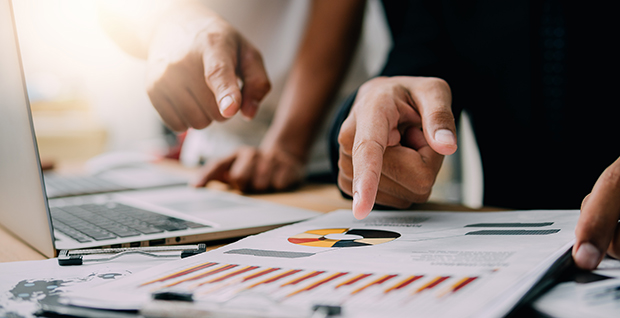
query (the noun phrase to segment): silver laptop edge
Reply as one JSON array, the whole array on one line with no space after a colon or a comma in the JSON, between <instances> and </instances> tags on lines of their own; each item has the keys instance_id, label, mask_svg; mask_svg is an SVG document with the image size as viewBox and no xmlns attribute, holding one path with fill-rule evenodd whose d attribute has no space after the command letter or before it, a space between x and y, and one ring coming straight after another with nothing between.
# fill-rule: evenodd
<instances>
[{"instance_id":1,"label":"silver laptop edge","mask_svg":"<svg viewBox=\"0 0 620 318\"><path fill-rule=\"evenodd\" d=\"M32 247L48 257L54 257L56 253L53 237L53 232L50 214L48 209L38 152L30 110L23 71L12 4L10 0L1 0L0 5L0 42L2 46L0 61L0 103L3 113L10 113L9 117L0 115L0 224L18 237L23 239ZM29 122L29 126L20 126L11 123L16 117L20 123ZM25 192L33 194L24 197ZM15 81L19 77L22 81ZM28 218L25 214L33 217Z\"/></svg>"}]
</instances>

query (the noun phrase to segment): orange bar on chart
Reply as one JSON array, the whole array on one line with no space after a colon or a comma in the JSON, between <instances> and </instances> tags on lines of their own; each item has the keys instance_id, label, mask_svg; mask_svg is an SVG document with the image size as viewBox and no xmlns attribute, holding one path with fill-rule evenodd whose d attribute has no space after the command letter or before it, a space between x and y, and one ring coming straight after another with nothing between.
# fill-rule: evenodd
<instances>
[{"instance_id":1,"label":"orange bar on chart","mask_svg":"<svg viewBox=\"0 0 620 318\"><path fill-rule=\"evenodd\" d=\"M243 279L243 283L244 282L260 277L278 270L280 270L280 268L269 268L267 269L266 269L257 273L247 276Z\"/></svg>"},{"instance_id":2,"label":"orange bar on chart","mask_svg":"<svg viewBox=\"0 0 620 318\"><path fill-rule=\"evenodd\" d=\"M428 290L433 288L441 283L446 280L450 278L450 276L439 276L432 280L415 291L414 293L419 293L425 290Z\"/></svg>"},{"instance_id":3,"label":"orange bar on chart","mask_svg":"<svg viewBox=\"0 0 620 318\"><path fill-rule=\"evenodd\" d=\"M478 278L479 277L465 277L455 283L451 286L445 289L440 293L437 296L438 298L446 296L448 294L454 293L456 292Z\"/></svg>"},{"instance_id":4,"label":"orange bar on chart","mask_svg":"<svg viewBox=\"0 0 620 318\"><path fill-rule=\"evenodd\" d=\"M452 286L452 292L456 292L470 283L477 279L479 277L466 277Z\"/></svg>"},{"instance_id":5,"label":"orange bar on chart","mask_svg":"<svg viewBox=\"0 0 620 318\"><path fill-rule=\"evenodd\" d=\"M313 271L308 274L303 276L299 278L294 279L288 282L281 285L280 287L282 287L290 285L295 285L307 279L309 279L319 275L325 272L326 271Z\"/></svg>"},{"instance_id":6,"label":"orange bar on chart","mask_svg":"<svg viewBox=\"0 0 620 318\"><path fill-rule=\"evenodd\" d=\"M389 280L399 275L384 275L376 280L369 283L353 291L351 294L352 295L356 294L362 291L371 286L376 285L380 285Z\"/></svg>"},{"instance_id":7,"label":"orange bar on chart","mask_svg":"<svg viewBox=\"0 0 620 318\"><path fill-rule=\"evenodd\" d=\"M415 276L411 276L393 286L385 290L384 293L387 293L394 290L398 290L403 288L414 282L419 279L425 276L421 275L417 275Z\"/></svg>"},{"instance_id":8,"label":"orange bar on chart","mask_svg":"<svg viewBox=\"0 0 620 318\"><path fill-rule=\"evenodd\" d=\"M186 282L200 279L216 274L220 273L229 269L231 269L238 266L238 265L227 264L198 275L193 276L185 279L165 286L166 287L171 287Z\"/></svg>"},{"instance_id":9,"label":"orange bar on chart","mask_svg":"<svg viewBox=\"0 0 620 318\"><path fill-rule=\"evenodd\" d=\"M352 285L363 279L372 275L373 274L360 274L356 276L355 276L352 278L341 283L336 286L335 285L335 289L339 288L343 286L347 286Z\"/></svg>"},{"instance_id":10,"label":"orange bar on chart","mask_svg":"<svg viewBox=\"0 0 620 318\"><path fill-rule=\"evenodd\" d=\"M274 277L272 277L256 283L252 285L247 287L246 289L250 289L263 284L268 284L276 281L281 279L295 274L302 271L303 270L289 270L287 271Z\"/></svg>"},{"instance_id":11,"label":"orange bar on chart","mask_svg":"<svg viewBox=\"0 0 620 318\"><path fill-rule=\"evenodd\" d=\"M331 281L347 274L349 273L347 272L339 272L341 273L336 273L323 279L318 281L318 282L313 283L306 287L291 293L285 297L289 297L302 292L311 290Z\"/></svg>"},{"instance_id":12,"label":"orange bar on chart","mask_svg":"<svg viewBox=\"0 0 620 318\"><path fill-rule=\"evenodd\" d=\"M185 269L169 275L141 284L140 286L145 286L153 283L160 282L180 277L200 270L206 268L207 268L215 265L219 263L212 262L208 262Z\"/></svg>"},{"instance_id":13,"label":"orange bar on chart","mask_svg":"<svg viewBox=\"0 0 620 318\"><path fill-rule=\"evenodd\" d=\"M242 274L260 267L256 266L247 266L238 270L223 276L199 284L198 286L202 286L202 285L220 282L232 277Z\"/></svg>"}]
</instances>

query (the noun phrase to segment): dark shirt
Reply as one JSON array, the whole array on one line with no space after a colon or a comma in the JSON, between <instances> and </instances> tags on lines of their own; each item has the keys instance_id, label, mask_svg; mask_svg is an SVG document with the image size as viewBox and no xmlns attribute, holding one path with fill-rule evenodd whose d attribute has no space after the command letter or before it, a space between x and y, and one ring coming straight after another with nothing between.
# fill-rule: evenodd
<instances>
[{"instance_id":1,"label":"dark shirt","mask_svg":"<svg viewBox=\"0 0 620 318\"><path fill-rule=\"evenodd\" d=\"M433 76L443 78L450 84L453 96L453 110L457 118L462 110L468 110L481 155L484 177L484 205L522 209L580 208L581 199L590 192L600 173L620 155L619 128L616 111L618 103L613 97L617 67L611 44L616 39L614 21L609 16L610 7L556 0L534 1L448 1L429 0L425 1L384 1L385 12L394 43L381 75ZM341 121L348 112L349 104L344 106Z\"/></svg>"}]
</instances>

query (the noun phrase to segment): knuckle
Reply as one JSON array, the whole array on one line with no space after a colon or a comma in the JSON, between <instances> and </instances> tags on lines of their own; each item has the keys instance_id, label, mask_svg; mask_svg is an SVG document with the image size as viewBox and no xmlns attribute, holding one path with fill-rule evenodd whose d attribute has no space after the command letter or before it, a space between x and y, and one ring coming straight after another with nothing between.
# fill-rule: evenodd
<instances>
[{"instance_id":1,"label":"knuckle","mask_svg":"<svg viewBox=\"0 0 620 318\"><path fill-rule=\"evenodd\" d=\"M338 142L340 145L341 152L348 153L350 154L350 151L352 148L354 137L353 133L352 135L348 130L342 129L341 130L338 136Z\"/></svg>"},{"instance_id":2,"label":"knuckle","mask_svg":"<svg viewBox=\"0 0 620 318\"><path fill-rule=\"evenodd\" d=\"M448 83L443 79L436 77L420 77L419 80L419 86L428 91L441 91L450 92L450 87Z\"/></svg>"},{"instance_id":3,"label":"knuckle","mask_svg":"<svg viewBox=\"0 0 620 318\"><path fill-rule=\"evenodd\" d=\"M455 119L453 113L448 109L444 110L434 110L425 114L425 116L426 116L431 119L431 121L438 123L454 123Z\"/></svg>"},{"instance_id":4,"label":"knuckle","mask_svg":"<svg viewBox=\"0 0 620 318\"><path fill-rule=\"evenodd\" d=\"M604 170L604 171L601 176L602 179L604 183L613 188L613 189L620 190L620 166L618 165L613 165Z\"/></svg>"},{"instance_id":5,"label":"knuckle","mask_svg":"<svg viewBox=\"0 0 620 318\"><path fill-rule=\"evenodd\" d=\"M205 66L205 77L210 81L216 80L226 75L226 74L234 71L234 69L229 63L220 60L216 60L209 63Z\"/></svg>"},{"instance_id":6,"label":"knuckle","mask_svg":"<svg viewBox=\"0 0 620 318\"><path fill-rule=\"evenodd\" d=\"M262 65L263 63L263 58L259 51L257 50L246 42L246 46L244 47L248 48L244 50L243 57L244 61L246 61L250 63L258 63Z\"/></svg>"},{"instance_id":7,"label":"knuckle","mask_svg":"<svg viewBox=\"0 0 620 318\"><path fill-rule=\"evenodd\" d=\"M373 89L379 85L382 85L389 81L389 78L380 76L369 80L360 86L359 91L363 94L373 90Z\"/></svg>"},{"instance_id":8,"label":"knuckle","mask_svg":"<svg viewBox=\"0 0 620 318\"><path fill-rule=\"evenodd\" d=\"M367 153L378 153L385 154L385 146L379 142L373 139L368 139L366 140L361 140L355 143L352 148L352 154L354 155L359 154L363 156Z\"/></svg>"}]
</instances>

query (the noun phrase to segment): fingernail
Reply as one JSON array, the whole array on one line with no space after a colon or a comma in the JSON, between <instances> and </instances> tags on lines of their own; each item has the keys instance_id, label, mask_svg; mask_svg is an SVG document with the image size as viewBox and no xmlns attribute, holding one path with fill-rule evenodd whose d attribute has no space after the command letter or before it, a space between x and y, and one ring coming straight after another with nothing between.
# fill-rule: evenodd
<instances>
[{"instance_id":1,"label":"fingernail","mask_svg":"<svg viewBox=\"0 0 620 318\"><path fill-rule=\"evenodd\" d=\"M221 114L225 117L229 117L233 115L235 114L227 114L226 112L229 107L233 104L234 100L230 95L227 95L220 100L220 110Z\"/></svg>"},{"instance_id":2,"label":"fingernail","mask_svg":"<svg viewBox=\"0 0 620 318\"><path fill-rule=\"evenodd\" d=\"M451 130L445 129L440 129L435 132L435 136L434 137L436 141L442 143L451 145L456 144L456 139L454 135Z\"/></svg>"},{"instance_id":3,"label":"fingernail","mask_svg":"<svg viewBox=\"0 0 620 318\"><path fill-rule=\"evenodd\" d=\"M595 246L587 242L580 245L577 251L574 256L576 263L581 267L587 269L594 269L597 267L601 254Z\"/></svg>"}]
</instances>

